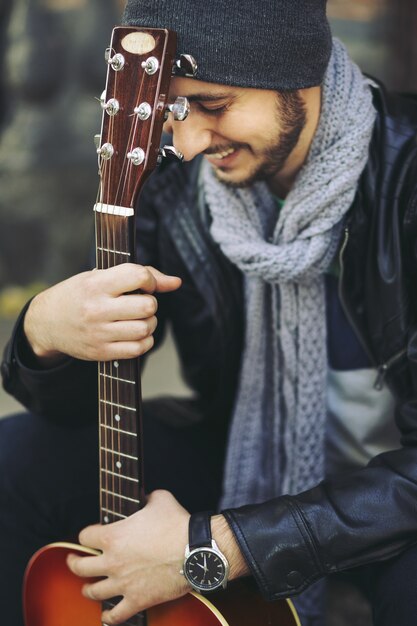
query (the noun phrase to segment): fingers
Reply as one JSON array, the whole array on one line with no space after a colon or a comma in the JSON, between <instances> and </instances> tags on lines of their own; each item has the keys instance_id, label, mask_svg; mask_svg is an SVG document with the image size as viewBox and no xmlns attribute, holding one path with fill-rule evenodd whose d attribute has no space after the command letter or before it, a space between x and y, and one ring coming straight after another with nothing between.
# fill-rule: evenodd
<instances>
[{"instance_id":1,"label":"fingers","mask_svg":"<svg viewBox=\"0 0 417 626\"><path fill-rule=\"evenodd\" d=\"M110 301L107 314L109 321L118 320L133 320L149 318L156 314L158 307L157 299L152 295L140 295L132 294L130 295L123 295Z\"/></svg>"},{"instance_id":2,"label":"fingers","mask_svg":"<svg viewBox=\"0 0 417 626\"><path fill-rule=\"evenodd\" d=\"M116 321L111 325L112 339L115 342L133 342L140 341L149 337L153 334L157 326L157 319L155 315L146 319L123 321Z\"/></svg>"},{"instance_id":3,"label":"fingers","mask_svg":"<svg viewBox=\"0 0 417 626\"><path fill-rule=\"evenodd\" d=\"M104 270L100 272L100 280L108 293L115 296L125 293L140 290L150 294L156 291L165 292L178 289L181 284L181 279L177 277L166 275L152 267L126 263Z\"/></svg>"},{"instance_id":4,"label":"fingers","mask_svg":"<svg viewBox=\"0 0 417 626\"><path fill-rule=\"evenodd\" d=\"M144 609L140 608L139 611L127 598L123 598L119 603L115 605L111 611L104 611L102 614L102 623L110 626L124 623L131 617L138 612Z\"/></svg>"},{"instance_id":5,"label":"fingers","mask_svg":"<svg viewBox=\"0 0 417 626\"><path fill-rule=\"evenodd\" d=\"M132 359L141 356L150 350L154 344L154 340L153 335L139 341L125 342L115 342L109 345L99 353L98 352L93 360L106 361L111 361L115 359Z\"/></svg>"},{"instance_id":6,"label":"fingers","mask_svg":"<svg viewBox=\"0 0 417 626\"><path fill-rule=\"evenodd\" d=\"M104 576L105 574L103 559L101 555L97 556L81 556L74 554L69 554L67 558L67 564L69 568L76 576L88 578L94 578Z\"/></svg>"},{"instance_id":7,"label":"fingers","mask_svg":"<svg viewBox=\"0 0 417 626\"><path fill-rule=\"evenodd\" d=\"M106 539L107 527L100 524L94 524L84 528L79 534L79 543L84 546L95 549L102 550L104 546Z\"/></svg>"}]
</instances>

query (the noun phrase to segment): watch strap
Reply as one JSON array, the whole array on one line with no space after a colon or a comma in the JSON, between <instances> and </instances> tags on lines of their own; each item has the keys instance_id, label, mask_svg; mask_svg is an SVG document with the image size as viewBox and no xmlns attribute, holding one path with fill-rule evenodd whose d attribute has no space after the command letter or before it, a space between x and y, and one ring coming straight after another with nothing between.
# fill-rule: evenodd
<instances>
[{"instance_id":1,"label":"watch strap","mask_svg":"<svg viewBox=\"0 0 417 626\"><path fill-rule=\"evenodd\" d=\"M191 514L189 521L189 550L191 551L197 548L204 547L212 547L211 521L212 511L205 511Z\"/></svg>"}]
</instances>

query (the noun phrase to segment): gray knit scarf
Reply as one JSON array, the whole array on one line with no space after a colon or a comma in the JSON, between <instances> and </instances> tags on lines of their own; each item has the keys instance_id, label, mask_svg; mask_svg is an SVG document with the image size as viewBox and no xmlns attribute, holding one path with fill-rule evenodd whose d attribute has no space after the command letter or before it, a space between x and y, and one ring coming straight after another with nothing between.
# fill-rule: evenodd
<instances>
[{"instance_id":1,"label":"gray knit scarf","mask_svg":"<svg viewBox=\"0 0 417 626\"><path fill-rule=\"evenodd\" d=\"M296 494L317 485L324 477L324 442L326 422L326 388L327 370L325 297L323 275L333 260L340 241L342 219L352 203L360 176L366 163L375 116L369 85L340 42L334 39L332 55L325 77L320 121L307 158L280 212L265 183L257 183L248 189L229 188L217 180L210 165L205 161L201 173L205 196L212 217L211 234L224 253L244 273L245 311L245 339L237 394L231 424L226 462L222 508L261 502L283 494ZM300 596L297 605L303 615L321 615L316 605L321 592L316 585ZM271 216L276 218L273 233L268 233L266 226ZM308 623L323 625L322 616Z\"/></svg>"}]
</instances>

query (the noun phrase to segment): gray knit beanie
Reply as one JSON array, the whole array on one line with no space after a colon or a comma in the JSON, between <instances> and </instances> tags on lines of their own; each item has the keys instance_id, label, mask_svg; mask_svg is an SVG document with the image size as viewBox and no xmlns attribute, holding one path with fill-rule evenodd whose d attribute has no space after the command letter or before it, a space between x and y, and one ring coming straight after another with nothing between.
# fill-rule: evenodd
<instances>
[{"instance_id":1,"label":"gray knit beanie","mask_svg":"<svg viewBox=\"0 0 417 626\"><path fill-rule=\"evenodd\" d=\"M128 0L123 19L125 25L173 29L178 35L177 53L193 54L198 64L197 80L237 86L281 90L287 90L311 87L321 83L330 57L332 43L330 29L326 17L326 0Z\"/></svg>"}]
</instances>

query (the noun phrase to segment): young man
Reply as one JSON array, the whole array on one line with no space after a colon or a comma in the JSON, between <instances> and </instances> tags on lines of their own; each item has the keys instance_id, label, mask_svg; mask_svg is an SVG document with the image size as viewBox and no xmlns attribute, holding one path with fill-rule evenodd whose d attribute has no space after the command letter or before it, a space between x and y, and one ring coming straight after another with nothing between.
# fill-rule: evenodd
<instances>
[{"instance_id":1,"label":"young man","mask_svg":"<svg viewBox=\"0 0 417 626\"><path fill-rule=\"evenodd\" d=\"M85 596L98 600L124 596L114 609L103 614L105 624L120 624L137 611L184 594L191 588L181 570L188 537L189 511L218 510L210 519L212 535L230 566L229 579L251 574L268 600L293 596L304 626L324 625L322 578L347 569L366 582L376 626L411 626L415 618L417 451L415 299L413 281L417 270L414 247L417 161L417 101L385 95L382 88L364 78L339 42L331 40L323 0L196 3L130 0L124 16L128 24L171 28L179 33L178 51L193 54L199 63L198 79L174 78L170 97L187 96L192 110L185 123L168 119L167 128L187 163L170 166L150 179L142 197L137 222L140 267L131 264L80 274L38 295L22 313L3 360L4 385L34 413L1 422L5 509L2 548L15 591L28 555L41 545L97 521L96 446L96 360L112 361L144 354L162 334L165 320L170 320L187 380L196 396L187 402L163 400L145 405L145 458L148 489L164 488L151 494L145 508L127 519L106 526L90 525L79 534L80 543L102 550L100 557L71 557L68 563L74 574L101 578L84 586ZM197 535L208 519L199 514L192 518Z\"/></svg>"}]
</instances>

